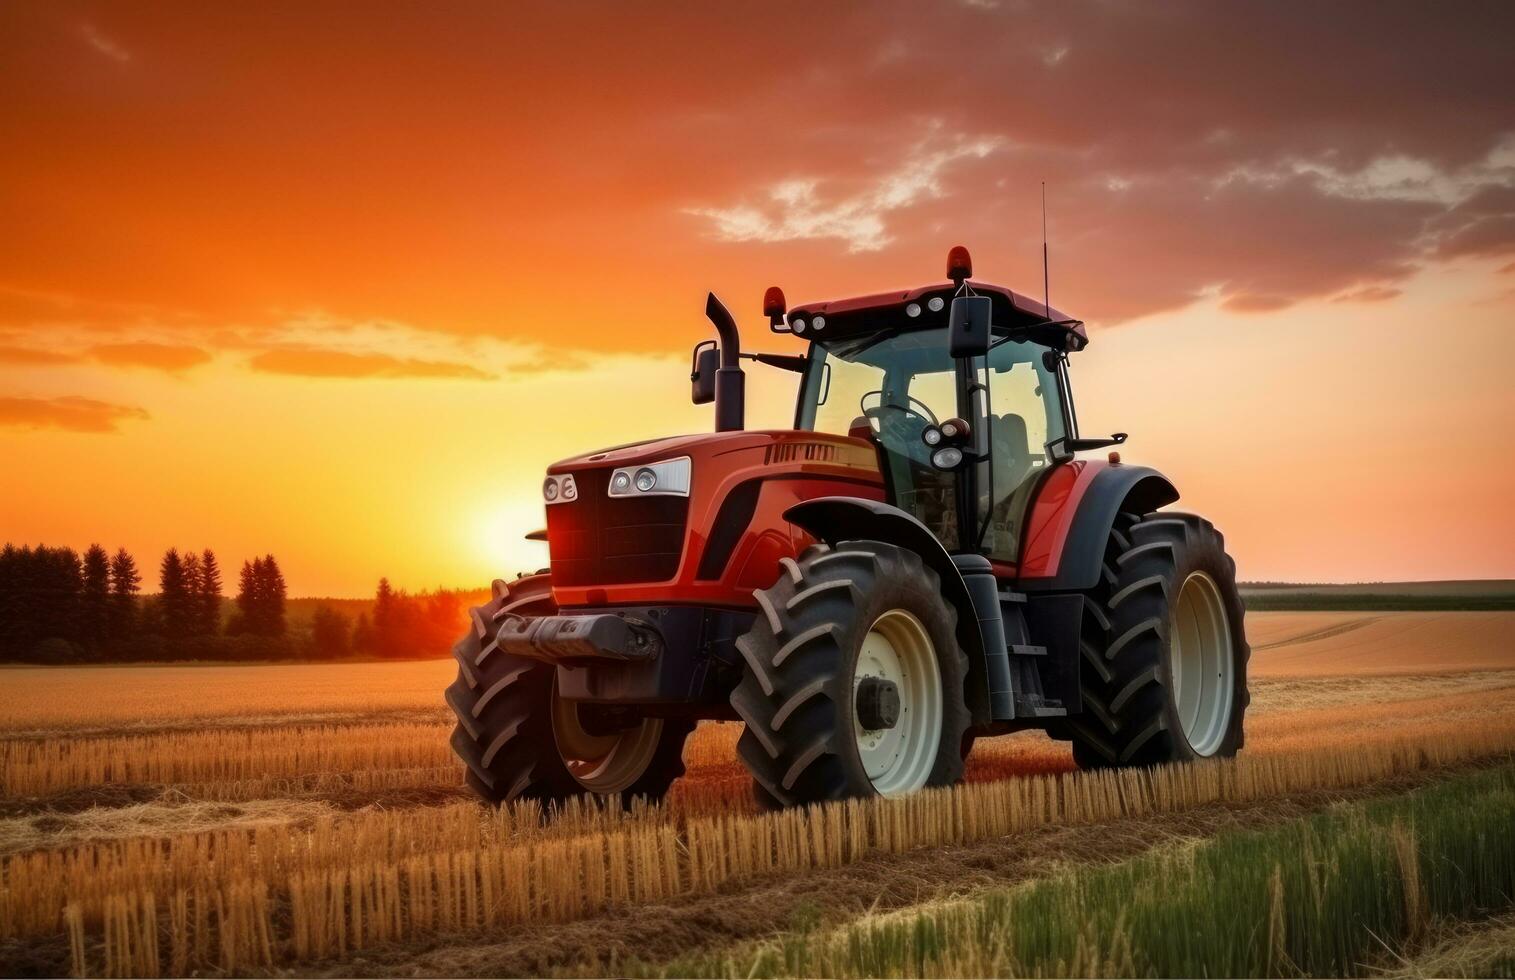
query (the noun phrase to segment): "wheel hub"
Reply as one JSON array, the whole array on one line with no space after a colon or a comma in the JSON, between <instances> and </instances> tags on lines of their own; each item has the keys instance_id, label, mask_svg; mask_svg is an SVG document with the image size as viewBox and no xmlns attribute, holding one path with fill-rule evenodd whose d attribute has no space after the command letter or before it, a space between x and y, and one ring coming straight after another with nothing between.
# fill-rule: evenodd
<instances>
[{"instance_id":1,"label":"wheel hub","mask_svg":"<svg viewBox=\"0 0 1515 980\"><path fill-rule=\"evenodd\" d=\"M865 635L855 664L853 678L853 734L862 765L876 792L886 797L907 794L923 787L928 781L940 747L943 719L942 686L935 650L925 628L916 616L904 609L893 609L880 616Z\"/></svg>"},{"instance_id":2,"label":"wheel hub","mask_svg":"<svg viewBox=\"0 0 1515 980\"><path fill-rule=\"evenodd\" d=\"M864 677L858 686L856 700L856 712L859 725L866 731L888 730L894 728L899 721L901 704L898 685L889 679L877 677Z\"/></svg>"}]
</instances>

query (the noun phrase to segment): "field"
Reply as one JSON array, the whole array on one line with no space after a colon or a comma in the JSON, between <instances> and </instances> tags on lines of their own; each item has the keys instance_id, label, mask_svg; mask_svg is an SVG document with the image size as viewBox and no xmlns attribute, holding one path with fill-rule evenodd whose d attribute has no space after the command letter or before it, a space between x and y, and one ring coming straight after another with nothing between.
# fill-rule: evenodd
<instances>
[{"instance_id":1,"label":"field","mask_svg":"<svg viewBox=\"0 0 1515 980\"><path fill-rule=\"evenodd\" d=\"M486 810L460 789L440 699L451 661L318 665L0 669L0 974L151 975L272 973L394 975L609 974L1356 973L1508 971L1515 856L1486 831L1515 821L1515 612L1251 612L1254 685L1246 749L1236 761L1121 775L1075 773L1066 745L1032 733L981 742L970 757L965 785L912 798L765 815L750 800L729 724L702 725L685 749L689 771L664 805L619 813L578 805L545 818L531 807ZM1256 942L1233 944L1235 960L1161 946L1172 916L1203 911L1256 925ZM1171 902L1142 897L1159 875ZM1372 923L1378 940L1366 946L1355 923ZM1007 933L1004 922L1046 922ZM1203 896L1234 896L1212 909Z\"/></svg>"}]
</instances>

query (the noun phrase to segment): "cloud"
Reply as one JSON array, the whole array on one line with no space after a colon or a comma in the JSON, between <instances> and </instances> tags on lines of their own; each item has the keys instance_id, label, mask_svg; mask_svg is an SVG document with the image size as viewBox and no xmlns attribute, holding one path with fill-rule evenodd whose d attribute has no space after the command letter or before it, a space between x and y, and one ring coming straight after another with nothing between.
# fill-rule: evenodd
<instances>
[{"instance_id":1,"label":"cloud","mask_svg":"<svg viewBox=\"0 0 1515 980\"><path fill-rule=\"evenodd\" d=\"M952 164L965 159L983 159L1004 142L999 137L957 137L943 141L952 144L945 149L927 150L927 144L942 141L934 138L916 147L898 168L872 179L863 191L827 202L819 195L820 178L792 178L772 185L767 192L768 202L765 206L737 205L724 208L708 207L686 209L691 214L712 220L716 239L731 242L756 241L770 243L819 239L837 239L845 242L850 253L879 251L893 240L886 227L885 216L923 201L942 198L946 193L942 185L942 173Z\"/></svg>"},{"instance_id":2,"label":"cloud","mask_svg":"<svg viewBox=\"0 0 1515 980\"><path fill-rule=\"evenodd\" d=\"M210 353L197 347L148 342L95 345L88 352L90 357L103 364L124 367L144 367L172 373L178 373L209 362L212 358Z\"/></svg>"},{"instance_id":3,"label":"cloud","mask_svg":"<svg viewBox=\"0 0 1515 980\"><path fill-rule=\"evenodd\" d=\"M1331 302L1340 303L1369 303L1384 302L1397 298L1403 294L1402 290L1394 288L1376 285L1371 285L1356 289L1333 298Z\"/></svg>"},{"instance_id":4,"label":"cloud","mask_svg":"<svg viewBox=\"0 0 1515 980\"><path fill-rule=\"evenodd\" d=\"M121 64L132 62L133 54L115 40L102 32L94 24L86 23L81 26L80 31L81 36L89 47L109 59Z\"/></svg>"},{"instance_id":5,"label":"cloud","mask_svg":"<svg viewBox=\"0 0 1515 980\"><path fill-rule=\"evenodd\" d=\"M0 364L6 364L28 366L48 366L72 364L79 361L78 356L39 349L13 346L0 346Z\"/></svg>"},{"instance_id":6,"label":"cloud","mask_svg":"<svg viewBox=\"0 0 1515 980\"><path fill-rule=\"evenodd\" d=\"M264 351L251 358L249 365L256 371L265 373L324 378L380 378L384 379L415 378L485 380L493 376L472 366L460 363L399 357L377 353L359 353L323 348L301 347L286 347Z\"/></svg>"},{"instance_id":7,"label":"cloud","mask_svg":"<svg viewBox=\"0 0 1515 980\"><path fill-rule=\"evenodd\" d=\"M127 420L144 420L149 417L146 411L138 407L119 405L77 396L66 396L49 399L18 397L0 397L0 426L28 429L58 429L75 432L98 433L118 432L117 423Z\"/></svg>"}]
</instances>

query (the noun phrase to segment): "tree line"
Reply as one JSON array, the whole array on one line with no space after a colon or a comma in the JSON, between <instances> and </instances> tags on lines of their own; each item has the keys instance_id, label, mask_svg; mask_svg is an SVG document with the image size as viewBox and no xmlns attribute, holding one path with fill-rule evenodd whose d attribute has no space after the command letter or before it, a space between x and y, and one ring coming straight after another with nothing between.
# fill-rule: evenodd
<instances>
[{"instance_id":1,"label":"tree line","mask_svg":"<svg viewBox=\"0 0 1515 980\"><path fill-rule=\"evenodd\" d=\"M0 661L47 663L209 660L334 659L348 657L412 658L444 655L466 624L465 593L447 590L410 595L381 578L372 605L353 620L329 604L318 604L307 622L289 623L287 584L276 558L270 554L242 562L234 603L225 602L222 569L213 550L167 550L157 565L158 592L144 595L142 574L135 558L123 548L112 554L96 543L81 555L69 547L7 545L0 552Z\"/></svg>"}]
</instances>

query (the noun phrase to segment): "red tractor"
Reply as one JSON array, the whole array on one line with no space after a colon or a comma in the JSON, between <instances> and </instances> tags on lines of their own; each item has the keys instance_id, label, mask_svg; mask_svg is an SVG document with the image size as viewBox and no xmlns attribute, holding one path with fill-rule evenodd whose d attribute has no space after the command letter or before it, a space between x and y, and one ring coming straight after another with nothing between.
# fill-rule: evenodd
<instances>
[{"instance_id":1,"label":"red tractor","mask_svg":"<svg viewBox=\"0 0 1515 980\"><path fill-rule=\"evenodd\" d=\"M549 466L543 490L551 568L494 588L492 601L472 611L472 630L453 648L460 670L446 697L459 721L452 740L474 789L487 800L661 797L680 774L684 741L700 719L740 720L746 728L737 746L762 802L778 806L871 795L894 796L957 781L975 738L1034 728L1068 741L1081 767L1132 766L1232 755L1242 746L1248 654L1233 564L1216 529L1201 517L1158 509L1179 498L1175 486L1153 469L1074 455L1119 444L1126 437L1082 438L1070 394L1067 356L1088 344L1084 324L1006 288L972 281L969 254L959 246L948 256L948 283L788 309L777 287L764 298L772 329L809 342L804 356L741 353L735 321L713 294L705 310L721 338L695 346L693 401L715 403L716 433L651 440L577 456ZM800 374L793 430L745 431L743 358Z\"/></svg>"}]
</instances>

